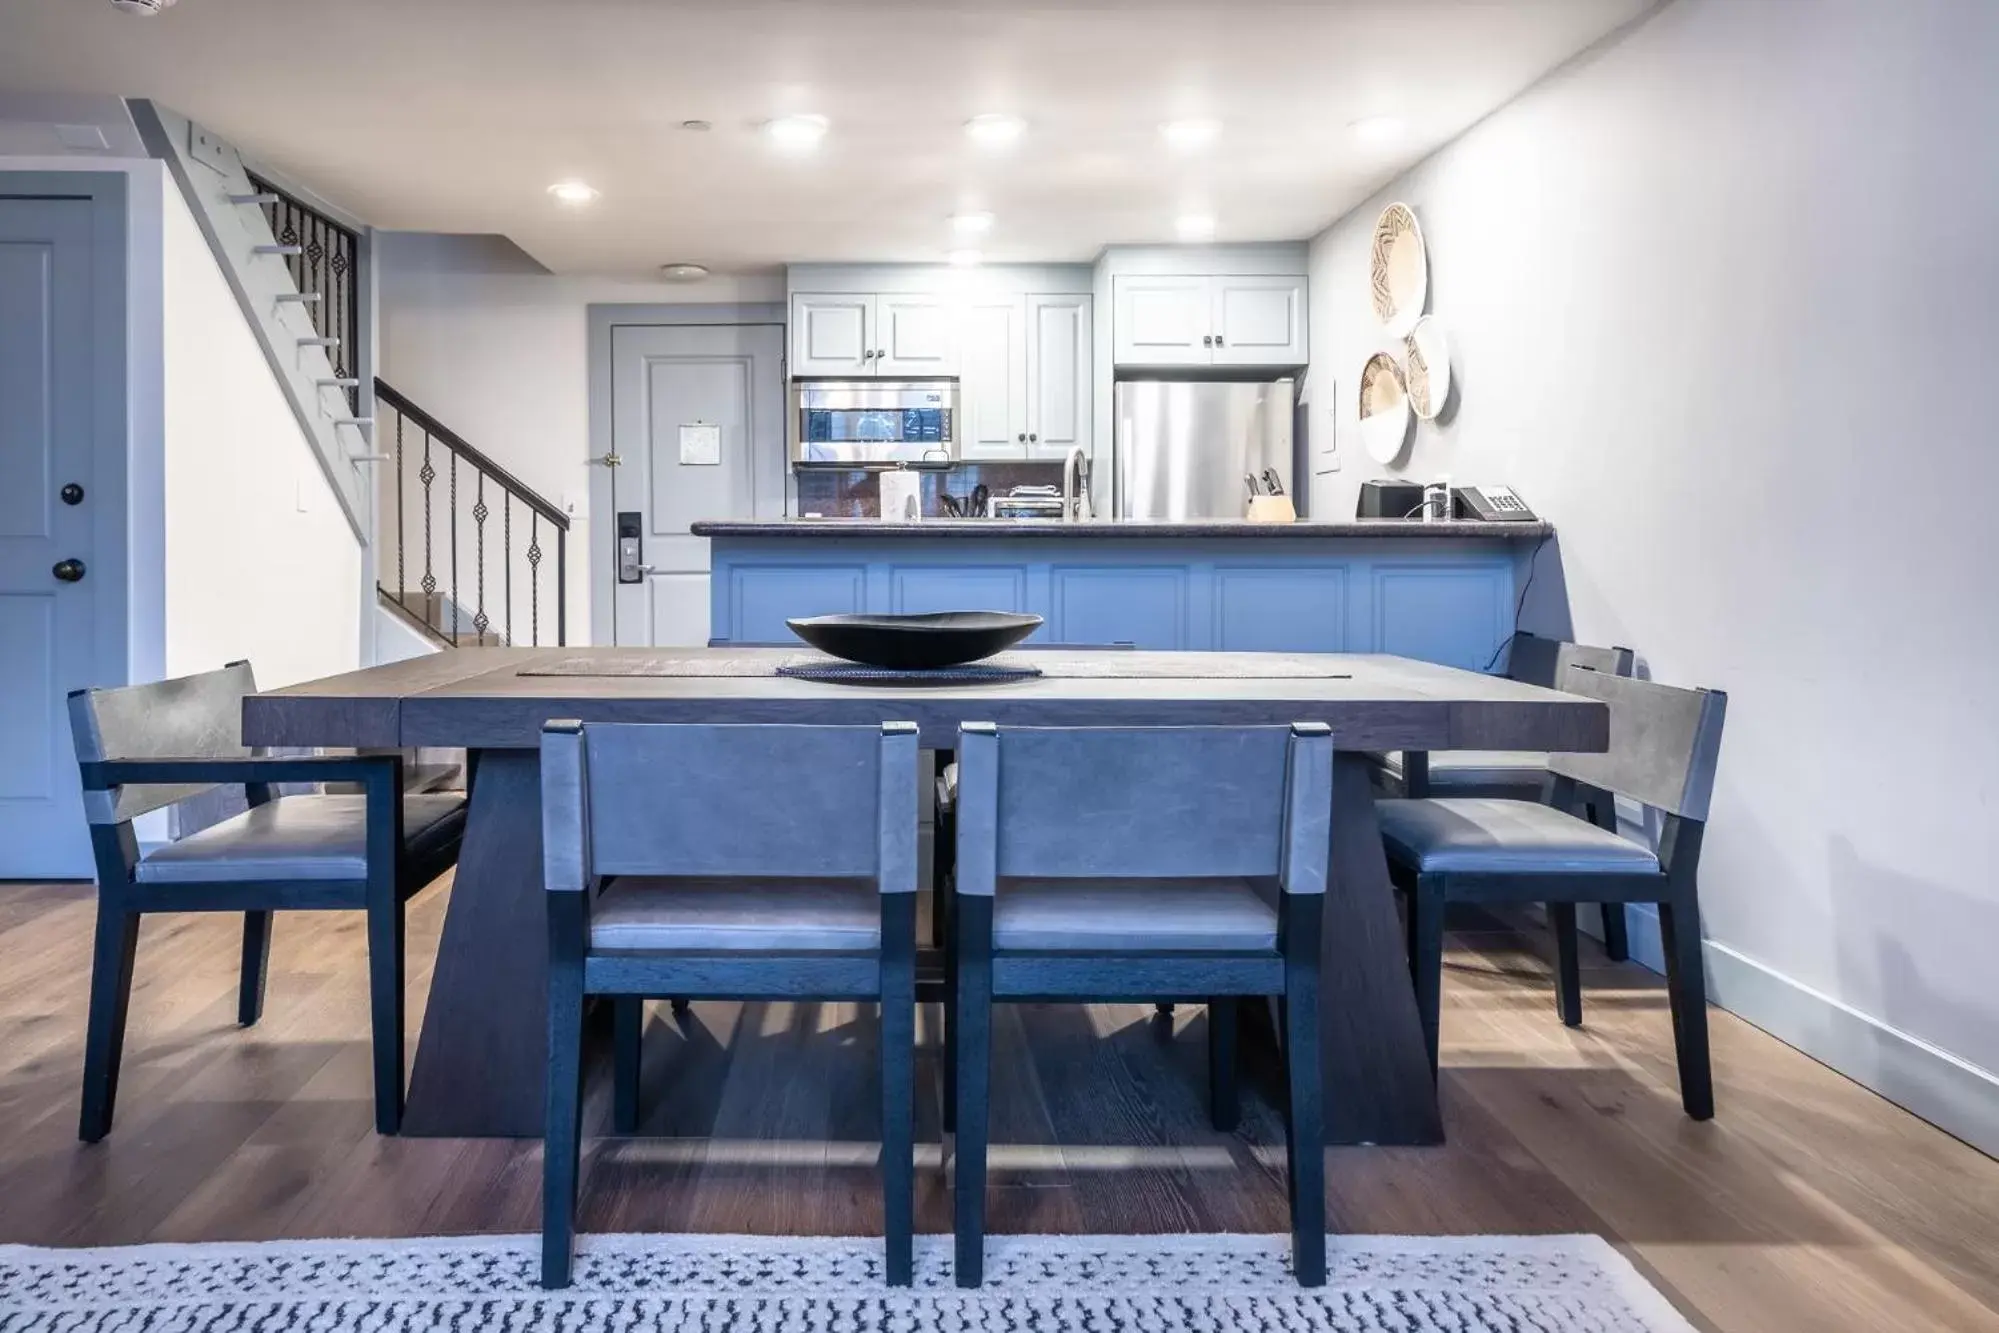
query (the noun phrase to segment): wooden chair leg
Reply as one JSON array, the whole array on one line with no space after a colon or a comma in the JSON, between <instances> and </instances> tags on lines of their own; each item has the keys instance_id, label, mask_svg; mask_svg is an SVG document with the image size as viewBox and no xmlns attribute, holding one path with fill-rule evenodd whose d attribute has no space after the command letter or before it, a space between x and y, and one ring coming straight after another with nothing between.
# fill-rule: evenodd
<instances>
[{"instance_id":1,"label":"wooden chair leg","mask_svg":"<svg viewBox=\"0 0 1999 1333\"><path fill-rule=\"evenodd\" d=\"M1684 1110L1694 1120L1712 1119L1714 1108L1701 925L1696 898L1690 891L1677 901L1659 903L1659 917Z\"/></svg>"},{"instance_id":2,"label":"wooden chair leg","mask_svg":"<svg viewBox=\"0 0 1999 1333\"><path fill-rule=\"evenodd\" d=\"M1582 1005L1580 983L1576 905L1570 902L1547 903L1547 911L1557 944L1557 971L1556 982L1558 1010L1565 1025L1574 1029L1582 1025Z\"/></svg>"},{"instance_id":3,"label":"wooden chair leg","mask_svg":"<svg viewBox=\"0 0 1999 1333\"><path fill-rule=\"evenodd\" d=\"M1415 942L1412 955L1415 994L1433 1078L1437 1075L1439 1064L1442 954L1444 927L1444 894L1441 882L1432 876L1419 876L1410 896L1411 935Z\"/></svg>"},{"instance_id":4,"label":"wooden chair leg","mask_svg":"<svg viewBox=\"0 0 1999 1333\"><path fill-rule=\"evenodd\" d=\"M1291 960L1286 968L1286 991L1282 1012L1285 1033L1283 1057L1287 1090L1287 1142L1289 1163L1294 1273L1301 1287L1321 1287L1326 1279L1325 1237L1324 1114L1320 1048L1318 979L1315 960Z\"/></svg>"},{"instance_id":5,"label":"wooden chair leg","mask_svg":"<svg viewBox=\"0 0 1999 1333\"><path fill-rule=\"evenodd\" d=\"M1607 957L1612 961L1622 962L1629 959L1629 948L1625 906L1621 903L1605 903L1601 906L1604 946Z\"/></svg>"},{"instance_id":6,"label":"wooden chair leg","mask_svg":"<svg viewBox=\"0 0 1999 1333\"><path fill-rule=\"evenodd\" d=\"M613 999L614 1082L613 1129L618 1135L631 1135L637 1132L640 1116L640 1083L643 1033L645 1018L645 999L640 996L618 996Z\"/></svg>"},{"instance_id":7,"label":"wooden chair leg","mask_svg":"<svg viewBox=\"0 0 1999 1333\"><path fill-rule=\"evenodd\" d=\"M250 1026L259 1022L265 997L273 913L269 911L250 911L244 913L239 983L238 1022L240 1026Z\"/></svg>"},{"instance_id":8,"label":"wooden chair leg","mask_svg":"<svg viewBox=\"0 0 1999 1333\"><path fill-rule=\"evenodd\" d=\"M914 1110L915 987L914 976L915 894L885 895L881 973L880 1050L882 1097L881 1165L883 1180L886 1280L889 1286L910 1286L913 1280Z\"/></svg>"},{"instance_id":9,"label":"wooden chair leg","mask_svg":"<svg viewBox=\"0 0 1999 1333\"><path fill-rule=\"evenodd\" d=\"M959 930L957 976L954 998L958 1011L956 1025L956 1174L954 1195L955 1277L959 1288L976 1288L982 1284L992 1012L990 939L992 899L964 895L953 904Z\"/></svg>"},{"instance_id":10,"label":"wooden chair leg","mask_svg":"<svg viewBox=\"0 0 1999 1333\"><path fill-rule=\"evenodd\" d=\"M403 1107L405 1058L404 1027L405 915L393 877L384 877L384 883L370 885L367 918L376 1131L384 1136L398 1134Z\"/></svg>"},{"instance_id":11,"label":"wooden chair leg","mask_svg":"<svg viewBox=\"0 0 1999 1333\"><path fill-rule=\"evenodd\" d=\"M1238 1017L1238 1001L1233 997L1211 997L1207 1002L1211 1124L1215 1130L1226 1133L1235 1131L1239 1123L1240 1115L1236 1045Z\"/></svg>"},{"instance_id":12,"label":"wooden chair leg","mask_svg":"<svg viewBox=\"0 0 1999 1333\"><path fill-rule=\"evenodd\" d=\"M567 1287L571 1279L580 1158L580 1110L582 1094L583 966L583 894L548 894L551 920L548 980L548 1053L545 1112L541 1286L551 1289ZM554 900L576 898L574 904Z\"/></svg>"},{"instance_id":13,"label":"wooden chair leg","mask_svg":"<svg viewBox=\"0 0 1999 1333\"><path fill-rule=\"evenodd\" d=\"M99 1142L109 1131L113 1118L140 917L99 899L93 950L79 1137L86 1142Z\"/></svg>"}]
</instances>

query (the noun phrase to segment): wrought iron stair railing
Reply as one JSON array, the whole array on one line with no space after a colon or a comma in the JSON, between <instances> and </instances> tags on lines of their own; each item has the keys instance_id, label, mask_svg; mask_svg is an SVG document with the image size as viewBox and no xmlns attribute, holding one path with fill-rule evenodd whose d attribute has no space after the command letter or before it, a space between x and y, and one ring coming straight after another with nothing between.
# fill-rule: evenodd
<instances>
[{"instance_id":1,"label":"wrought iron stair railing","mask_svg":"<svg viewBox=\"0 0 1999 1333\"><path fill-rule=\"evenodd\" d=\"M374 381L378 444L385 452L378 566L381 595L442 646L566 644L567 515L379 377Z\"/></svg>"}]
</instances>

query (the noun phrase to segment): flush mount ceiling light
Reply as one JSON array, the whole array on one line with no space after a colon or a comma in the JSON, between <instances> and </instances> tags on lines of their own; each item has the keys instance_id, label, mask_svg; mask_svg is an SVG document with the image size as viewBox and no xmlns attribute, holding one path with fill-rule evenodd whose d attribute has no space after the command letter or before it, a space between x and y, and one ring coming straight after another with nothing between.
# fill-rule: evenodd
<instances>
[{"instance_id":1,"label":"flush mount ceiling light","mask_svg":"<svg viewBox=\"0 0 1999 1333\"><path fill-rule=\"evenodd\" d=\"M586 183L578 180L568 180L555 183L547 188L549 195L561 203L573 207L579 207L591 203L599 197L600 192Z\"/></svg>"},{"instance_id":2,"label":"flush mount ceiling light","mask_svg":"<svg viewBox=\"0 0 1999 1333\"><path fill-rule=\"evenodd\" d=\"M1217 226L1216 219L1212 215L1191 213L1178 216L1175 225L1177 234L1182 241L1194 242L1212 239L1215 234Z\"/></svg>"},{"instance_id":3,"label":"flush mount ceiling light","mask_svg":"<svg viewBox=\"0 0 1999 1333\"><path fill-rule=\"evenodd\" d=\"M1350 123L1348 129L1357 141L1366 144L1385 144L1400 138L1405 128L1404 122L1398 117L1387 115L1364 117Z\"/></svg>"},{"instance_id":4,"label":"flush mount ceiling light","mask_svg":"<svg viewBox=\"0 0 1999 1333\"><path fill-rule=\"evenodd\" d=\"M950 264L957 267L971 267L981 264L983 257L981 252L975 249L959 249L951 251L948 257Z\"/></svg>"},{"instance_id":5,"label":"flush mount ceiling light","mask_svg":"<svg viewBox=\"0 0 1999 1333\"><path fill-rule=\"evenodd\" d=\"M825 116L814 114L796 114L776 118L766 123L763 131L775 146L788 153L807 153L816 149L829 130L830 122Z\"/></svg>"},{"instance_id":6,"label":"flush mount ceiling light","mask_svg":"<svg viewBox=\"0 0 1999 1333\"><path fill-rule=\"evenodd\" d=\"M1169 147L1178 152L1192 152L1201 150L1212 144L1221 135L1221 121L1210 118L1186 118L1165 122L1160 127L1160 133Z\"/></svg>"},{"instance_id":7,"label":"flush mount ceiling light","mask_svg":"<svg viewBox=\"0 0 1999 1333\"><path fill-rule=\"evenodd\" d=\"M993 149L1011 146L1021 138L1026 128L1026 122L1022 117L1008 113L989 113L975 116L965 123L965 130L968 136L982 147Z\"/></svg>"},{"instance_id":8,"label":"flush mount ceiling light","mask_svg":"<svg viewBox=\"0 0 1999 1333\"><path fill-rule=\"evenodd\" d=\"M661 266L660 275L666 281L681 283L698 282L710 276L710 271L705 265L689 262L673 262Z\"/></svg>"},{"instance_id":9,"label":"flush mount ceiling light","mask_svg":"<svg viewBox=\"0 0 1999 1333\"><path fill-rule=\"evenodd\" d=\"M174 4L177 0L111 0L113 8L124 13L146 16L154 16Z\"/></svg>"},{"instance_id":10,"label":"flush mount ceiling light","mask_svg":"<svg viewBox=\"0 0 1999 1333\"><path fill-rule=\"evenodd\" d=\"M685 131L696 133L706 133L712 129L712 122L705 119L685 119L680 124L680 128Z\"/></svg>"},{"instance_id":11,"label":"flush mount ceiling light","mask_svg":"<svg viewBox=\"0 0 1999 1333\"><path fill-rule=\"evenodd\" d=\"M950 223L954 232L962 236L976 236L990 231L996 220L991 212L974 211L956 214L951 217Z\"/></svg>"}]
</instances>

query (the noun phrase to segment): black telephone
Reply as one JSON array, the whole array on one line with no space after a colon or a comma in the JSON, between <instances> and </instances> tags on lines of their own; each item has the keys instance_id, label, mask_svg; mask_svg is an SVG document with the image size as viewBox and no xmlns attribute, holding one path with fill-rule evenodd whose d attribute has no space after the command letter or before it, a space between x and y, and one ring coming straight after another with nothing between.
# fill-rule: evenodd
<instances>
[{"instance_id":1,"label":"black telephone","mask_svg":"<svg viewBox=\"0 0 1999 1333\"><path fill-rule=\"evenodd\" d=\"M1459 517L1489 522L1536 521L1538 516L1529 509L1511 488L1500 486L1452 488Z\"/></svg>"}]
</instances>

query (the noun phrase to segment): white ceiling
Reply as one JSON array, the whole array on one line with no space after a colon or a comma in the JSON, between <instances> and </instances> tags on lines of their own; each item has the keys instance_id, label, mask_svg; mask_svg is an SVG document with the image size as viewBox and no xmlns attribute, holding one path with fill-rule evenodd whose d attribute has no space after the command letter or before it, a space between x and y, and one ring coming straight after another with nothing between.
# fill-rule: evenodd
<instances>
[{"instance_id":1,"label":"white ceiling","mask_svg":"<svg viewBox=\"0 0 1999 1333\"><path fill-rule=\"evenodd\" d=\"M979 245L990 261L1088 260L1105 243L1171 241L1179 212L1212 213L1220 241L1304 238L1580 49L1653 8L1656 0L1027 0L186 0L151 20L116 13L106 0L0 0L0 89L154 97L379 227L507 235L556 272L639 275L679 259L740 271L795 261L938 260L955 244L944 219L958 209L992 210L998 224ZM828 115L833 129L817 154L799 160L772 151L756 126L787 111ZM1028 136L1008 154L982 152L961 131L969 115L1012 110L1030 119ZM1218 116L1225 133L1206 153L1176 157L1158 136L1162 119ZM1358 143L1348 124L1384 113L1404 119L1407 133L1388 147ZM603 196L584 210L557 206L545 188L566 177L589 181ZM713 122L706 135L679 128L690 117Z\"/></svg>"}]
</instances>

